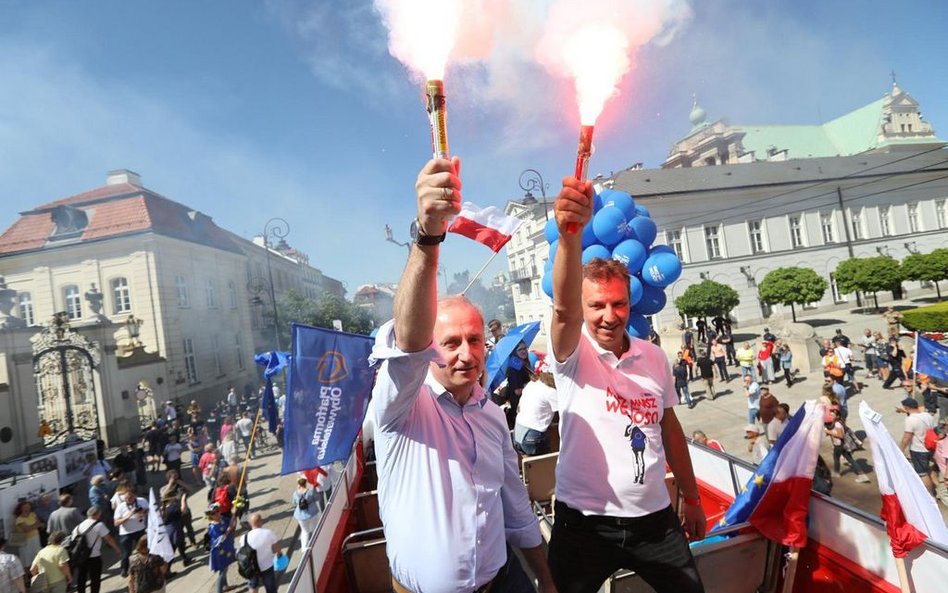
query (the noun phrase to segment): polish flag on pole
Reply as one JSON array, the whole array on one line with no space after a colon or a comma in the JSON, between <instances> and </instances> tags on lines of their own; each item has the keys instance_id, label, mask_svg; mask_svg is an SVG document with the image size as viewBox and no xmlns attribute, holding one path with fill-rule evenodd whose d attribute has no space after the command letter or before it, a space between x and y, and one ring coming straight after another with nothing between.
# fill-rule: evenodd
<instances>
[{"instance_id":1,"label":"polish flag on pole","mask_svg":"<svg viewBox=\"0 0 948 593\"><path fill-rule=\"evenodd\" d=\"M509 240L523 221L518 218L504 214L501 210L493 206L481 208L470 202L464 202L461 210L449 226L448 231L462 235L481 243L485 245L497 254Z\"/></svg>"},{"instance_id":2,"label":"polish flag on pole","mask_svg":"<svg viewBox=\"0 0 948 593\"><path fill-rule=\"evenodd\" d=\"M874 410L863 400L859 407L860 416L871 446L875 471L883 503L881 513L895 558L903 558L913 549L928 539L948 547L948 530L934 499L929 493L914 469L881 421L881 415Z\"/></svg>"}]
</instances>

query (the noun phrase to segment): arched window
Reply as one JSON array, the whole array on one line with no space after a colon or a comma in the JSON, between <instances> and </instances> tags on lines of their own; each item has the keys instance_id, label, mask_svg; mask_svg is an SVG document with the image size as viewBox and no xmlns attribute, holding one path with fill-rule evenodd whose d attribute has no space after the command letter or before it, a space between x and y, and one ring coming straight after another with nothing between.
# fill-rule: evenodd
<instances>
[{"instance_id":1,"label":"arched window","mask_svg":"<svg viewBox=\"0 0 948 593\"><path fill-rule=\"evenodd\" d=\"M78 319L82 317L81 295L77 285L67 285L63 287L63 294L64 308L70 320Z\"/></svg>"},{"instance_id":2,"label":"arched window","mask_svg":"<svg viewBox=\"0 0 948 593\"><path fill-rule=\"evenodd\" d=\"M25 322L27 326L34 326L34 312L31 293L27 292L23 292L18 294L18 303L20 318Z\"/></svg>"},{"instance_id":3,"label":"arched window","mask_svg":"<svg viewBox=\"0 0 948 593\"><path fill-rule=\"evenodd\" d=\"M119 277L111 280L111 287L113 302L113 312L117 314L130 312L132 308L131 305L129 283L125 277Z\"/></svg>"}]
</instances>

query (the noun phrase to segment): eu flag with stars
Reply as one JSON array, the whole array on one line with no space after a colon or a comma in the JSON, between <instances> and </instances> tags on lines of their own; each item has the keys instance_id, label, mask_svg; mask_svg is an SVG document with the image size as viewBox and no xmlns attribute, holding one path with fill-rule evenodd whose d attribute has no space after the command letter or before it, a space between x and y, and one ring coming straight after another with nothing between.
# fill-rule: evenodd
<instances>
[{"instance_id":1,"label":"eu flag with stars","mask_svg":"<svg viewBox=\"0 0 948 593\"><path fill-rule=\"evenodd\" d=\"M254 358L256 364L265 367L264 374L266 382L263 396L260 403L262 409L263 415L267 418L269 431L273 434L276 434L279 420L279 414L273 389L272 378L287 366L289 360L289 356L286 352L273 351L257 354Z\"/></svg>"},{"instance_id":2,"label":"eu flag with stars","mask_svg":"<svg viewBox=\"0 0 948 593\"><path fill-rule=\"evenodd\" d=\"M916 366L917 372L942 380L948 380L948 347L928 338L919 335L917 339L916 355L917 359Z\"/></svg>"},{"instance_id":3,"label":"eu flag with stars","mask_svg":"<svg viewBox=\"0 0 948 593\"><path fill-rule=\"evenodd\" d=\"M284 414L284 451L282 469L283 474L309 469L347 459L362 425L374 380L374 372L368 361L374 340L367 336L292 324L292 354Z\"/></svg>"}]
</instances>

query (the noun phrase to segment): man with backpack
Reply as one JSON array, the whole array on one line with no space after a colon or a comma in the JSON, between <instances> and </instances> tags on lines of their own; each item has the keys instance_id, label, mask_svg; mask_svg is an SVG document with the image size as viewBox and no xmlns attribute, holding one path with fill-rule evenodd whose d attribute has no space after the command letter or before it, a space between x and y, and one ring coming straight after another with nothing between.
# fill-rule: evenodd
<instances>
[{"instance_id":1,"label":"man with backpack","mask_svg":"<svg viewBox=\"0 0 948 593\"><path fill-rule=\"evenodd\" d=\"M931 438L934 434L935 420L930 414L920 409L916 400L912 397L907 397L901 401L902 409L907 416L904 422L904 431L900 446L903 451L908 447L909 458L913 467L930 493L935 497L935 484L931 477L931 464L933 457L933 452L937 443L937 437Z\"/></svg>"},{"instance_id":2,"label":"man with backpack","mask_svg":"<svg viewBox=\"0 0 948 593\"><path fill-rule=\"evenodd\" d=\"M237 561L240 574L248 580L249 593L257 593L260 586L264 587L266 593L277 593L274 563L276 556L280 555L281 548L277 537L273 531L263 527L264 521L260 513L253 513L250 518L251 530L239 539L237 547Z\"/></svg>"},{"instance_id":3,"label":"man with backpack","mask_svg":"<svg viewBox=\"0 0 948 593\"><path fill-rule=\"evenodd\" d=\"M88 509L85 519L72 530L67 548L70 555L70 563L77 572L76 580L78 593L85 593L86 583L89 582L91 593L99 593L101 584L102 572L101 544L104 540L117 554L121 555L122 551L105 523L101 521L101 511L98 507L94 506Z\"/></svg>"}]
</instances>

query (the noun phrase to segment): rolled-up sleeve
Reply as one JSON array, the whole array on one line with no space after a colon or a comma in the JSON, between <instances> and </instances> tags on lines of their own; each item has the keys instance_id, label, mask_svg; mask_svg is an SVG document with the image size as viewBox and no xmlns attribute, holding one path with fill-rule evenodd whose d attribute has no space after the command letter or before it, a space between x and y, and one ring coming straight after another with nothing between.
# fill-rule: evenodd
<instances>
[{"instance_id":1,"label":"rolled-up sleeve","mask_svg":"<svg viewBox=\"0 0 948 593\"><path fill-rule=\"evenodd\" d=\"M379 328L370 358L372 365L381 360L382 364L373 391L373 409L375 424L379 431L389 431L396 427L411 409L416 401L426 377L430 361L443 365L443 360L432 343L425 349L418 352L408 353L399 349L395 343L394 322L393 319Z\"/></svg>"},{"instance_id":2,"label":"rolled-up sleeve","mask_svg":"<svg viewBox=\"0 0 948 593\"><path fill-rule=\"evenodd\" d=\"M520 477L517 461L517 455L512 446L509 438L504 444L504 481L501 494L503 509L505 532L506 539L510 544L519 548L532 548L540 545L542 540L537 517L533 511L523 482Z\"/></svg>"}]
</instances>

